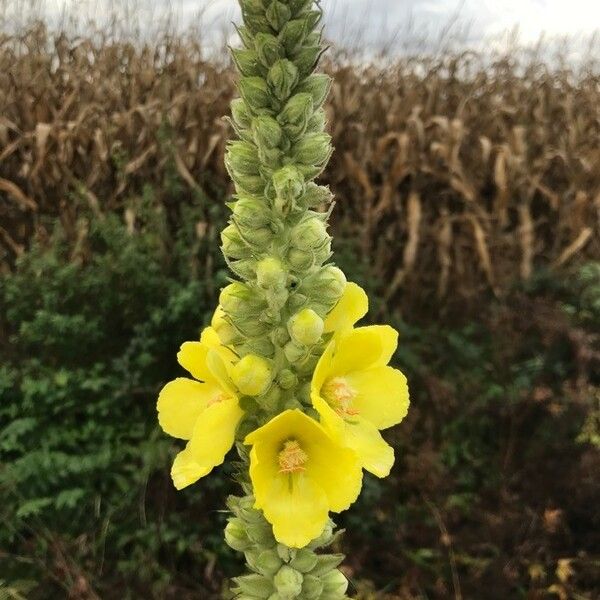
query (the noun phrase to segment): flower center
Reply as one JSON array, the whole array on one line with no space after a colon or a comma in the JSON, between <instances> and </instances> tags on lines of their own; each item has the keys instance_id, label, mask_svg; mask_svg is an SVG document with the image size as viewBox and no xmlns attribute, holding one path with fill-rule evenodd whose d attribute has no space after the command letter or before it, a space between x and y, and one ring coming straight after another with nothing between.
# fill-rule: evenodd
<instances>
[{"instance_id":1,"label":"flower center","mask_svg":"<svg viewBox=\"0 0 600 600\"><path fill-rule=\"evenodd\" d=\"M211 397L208 401L207 404L207 408L213 405L221 402L229 398L228 394L222 391L217 391Z\"/></svg>"},{"instance_id":2,"label":"flower center","mask_svg":"<svg viewBox=\"0 0 600 600\"><path fill-rule=\"evenodd\" d=\"M330 406L335 410L337 414L344 418L359 415L359 410L352 406L352 402L358 393L351 387L346 379L342 377L335 377L326 381L322 389L323 396Z\"/></svg>"},{"instance_id":3,"label":"flower center","mask_svg":"<svg viewBox=\"0 0 600 600\"><path fill-rule=\"evenodd\" d=\"M280 469L279 470L280 473L291 474L304 471L308 456L304 451L298 441L294 440L289 440L284 443L283 449L279 452L278 459Z\"/></svg>"}]
</instances>

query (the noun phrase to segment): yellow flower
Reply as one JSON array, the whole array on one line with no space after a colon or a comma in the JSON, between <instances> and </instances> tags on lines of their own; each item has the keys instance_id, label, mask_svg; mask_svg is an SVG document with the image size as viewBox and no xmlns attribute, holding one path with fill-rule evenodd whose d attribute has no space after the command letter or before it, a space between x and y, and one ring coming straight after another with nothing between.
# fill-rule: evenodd
<instances>
[{"instance_id":1,"label":"yellow flower","mask_svg":"<svg viewBox=\"0 0 600 600\"><path fill-rule=\"evenodd\" d=\"M409 396L406 378L402 373L387 365L397 347L398 333L390 326L369 326L350 330L341 335L334 337L319 360L313 376L311 387L311 397L313 405L320 414L321 422L338 441L353 449L357 453L364 468L379 477L387 477L394 462L394 451L385 441L379 432L400 422L408 414Z\"/></svg>"},{"instance_id":2,"label":"yellow flower","mask_svg":"<svg viewBox=\"0 0 600 600\"><path fill-rule=\"evenodd\" d=\"M362 483L362 472L356 453L335 442L318 422L296 409L285 411L246 437L245 443L253 446L250 455L250 475L254 490L256 508L262 509L266 519L272 524L276 540L292 548L302 548L321 534L328 520L328 511L339 512L345 510L357 499Z\"/></svg>"},{"instance_id":3,"label":"yellow flower","mask_svg":"<svg viewBox=\"0 0 600 600\"><path fill-rule=\"evenodd\" d=\"M174 437L188 440L187 447L176 456L171 472L175 488L181 489L195 482L209 473L216 466L222 463L226 454L233 445L237 426L243 414L239 406L237 394L230 380L228 372L233 354L230 350L221 346L213 329L209 327L203 331L200 342L187 342L182 345L177 357L179 362L195 379L178 378L166 385L160 393L157 405L159 423L165 432Z\"/></svg>"},{"instance_id":4,"label":"yellow flower","mask_svg":"<svg viewBox=\"0 0 600 600\"><path fill-rule=\"evenodd\" d=\"M359 321L368 312L368 297L364 290L359 286L352 282L348 282L339 301L326 317L324 329L325 333L342 333L351 329L355 323Z\"/></svg>"}]
</instances>

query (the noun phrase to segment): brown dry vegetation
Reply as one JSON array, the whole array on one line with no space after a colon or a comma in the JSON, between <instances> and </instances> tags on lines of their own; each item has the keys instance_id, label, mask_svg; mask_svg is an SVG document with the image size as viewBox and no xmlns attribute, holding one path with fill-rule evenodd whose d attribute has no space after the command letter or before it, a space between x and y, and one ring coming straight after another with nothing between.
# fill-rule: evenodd
<instances>
[{"instance_id":1,"label":"brown dry vegetation","mask_svg":"<svg viewBox=\"0 0 600 600\"><path fill-rule=\"evenodd\" d=\"M333 187L338 199L334 226L362 239L361 251L373 277L386 283L385 300L397 299L403 289L419 290L421 299L436 304L443 298L474 302L485 292L503 293L514 279L528 277L536 265L561 266L580 256L595 257L600 253L600 73L589 71L576 76L568 69L552 70L535 61L522 68L508 56L484 68L480 57L467 53L433 59L403 59L385 67L345 65L335 61L325 66L336 79L328 107L336 153L323 179ZM45 236L45 215L58 216L77 237L77 212L81 197L98 213L125 208L127 199L161 179L170 160L193 193L201 188L211 197L229 186L223 166L223 150L230 132L224 119L234 90L234 74L230 68L205 60L200 45L189 39L167 36L143 47L110 39L100 33L85 38L51 35L40 24L17 36L0 36L0 254L5 269L27 245L32 235Z\"/></svg>"}]
</instances>

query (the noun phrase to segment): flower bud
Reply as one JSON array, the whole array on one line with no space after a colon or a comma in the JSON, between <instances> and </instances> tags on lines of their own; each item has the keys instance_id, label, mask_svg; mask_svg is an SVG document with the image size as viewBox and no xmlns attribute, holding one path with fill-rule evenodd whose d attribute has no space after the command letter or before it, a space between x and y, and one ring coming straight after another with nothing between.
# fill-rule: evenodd
<instances>
[{"instance_id":1,"label":"flower bud","mask_svg":"<svg viewBox=\"0 0 600 600\"><path fill-rule=\"evenodd\" d=\"M306 600L318 600L323 592L323 584L319 578L313 575L305 575L303 580L302 591L303 595Z\"/></svg>"},{"instance_id":2,"label":"flower bud","mask_svg":"<svg viewBox=\"0 0 600 600\"><path fill-rule=\"evenodd\" d=\"M229 143L227 153L225 159L226 165L233 178L237 174L249 176L254 176L259 174L260 163L258 157L258 152L256 146L246 141L237 140Z\"/></svg>"},{"instance_id":3,"label":"flower bud","mask_svg":"<svg viewBox=\"0 0 600 600\"><path fill-rule=\"evenodd\" d=\"M252 49L254 46L254 38L252 33L246 26L241 25L236 27L236 30L244 46L248 49Z\"/></svg>"},{"instance_id":4,"label":"flower bud","mask_svg":"<svg viewBox=\"0 0 600 600\"><path fill-rule=\"evenodd\" d=\"M265 16L273 29L279 32L290 19L292 15L289 6L277 0L273 0L267 9Z\"/></svg>"},{"instance_id":5,"label":"flower bud","mask_svg":"<svg viewBox=\"0 0 600 600\"><path fill-rule=\"evenodd\" d=\"M252 354L248 354L242 358L239 362L234 365L231 371L231 376L234 383L239 390L244 394L251 396L258 396L264 393L268 388L271 383L272 377L271 367L266 360L258 356Z\"/></svg>"},{"instance_id":6,"label":"flower bud","mask_svg":"<svg viewBox=\"0 0 600 600\"><path fill-rule=\"evenodd\" d=\"M310 269L314 264L314 257L311 251L300 250L295 248L292 248L288 251L287 258L289 264L292 269L298 272Z\"/></svg>"},{"instance_id":7,"label":"flower bud","mask_svg":"<svg viewBox=\"0 0 600 600\"><path fill-rule=\"evenodd\" d=\"M294 55L306 37L308 32L306 20L302 18L289 21L285 24L280 33L280 38L288 55ZM291 12L295 12L293 7Z\"/></svg>"},{"instance_id":8,"label":"flower bud","mask_svg":"<svg viewBox=\"0 0 600 600\"><path fill-rule=\"evenodd\" d=\"M272 342L266 337L249 338L240 348L241 352L244 353L257 354L257 355L269 358L273 357L275 352L275 348ZM268 329L266 326L265 331Z\"/></svg>"},{"instance_id":9,"label":"flower bud","mask_svg":"<svg viewBox=\"0 0 600 600\"><path fill-rule=\"evenodd\" d=\"M297 168L292 165L288 165L280 169L273 174L272 180L277 199L276 204L277 208L291 207L296 199L304 194L305 186L304 178Z\"/></svg>"},{"instance_id":10,"label":"flower bud","mask_svg":"<svg viewBox=\"0 0 600 600\"><path fill-rule=\"evenodd\" d=\"M312 549L318 548L326 546L331 543L334 537L333 530L334 526L330 519L326 524L323 531L320 536L312 541L308 546ZM315 573L315 570L312 572Z\"/></svg>"},{"instance_id":11,"label":"flower bud","mask_svg":"<svg viewBox=\"0 0 600 600\"><path fill-rule=\"evenodd\" d=\"M261 62L263 66L268 68L272 66L277 60L283 56L283 49L277 38L271 34L267 33L257 33L255 40L255 46L259 61Z\"/></svg>"},{"instance_id":12,"label":"flower bud","mask_svg":"<svg viewBox=\"0 0 600 600\"><path fill-rule=\"evenodd\" d=\"M280 123L284 128L287 134L294 139L298 139L306 130L309 121L313 113L314 109L312 95L308 93L297 93L290 98L277 118Z\"/></svg>"},{"instance_id":13,"label":"flower bud","mask_svg":"<svg viewBox=\"0 0 600 600\"><path fill-rule=\"evenodd\" d=\"M264 201L248 196L242 196L233 204L233 212L234 218L237 224L245 228L255 229L263 227L269 224L271 220L271 215L269 210Z\"/></svg>"},{"instance_id":14,"label":"flower bud","mask_svg":"<svg viewBox=\"0 0 600 600\"><path fill-rule=\"evenodd\" d=\"M237 174L234 179L234 183L238 194L250 194L259 195L263 193L265 188L265 182L261 176L249 176Z\"/></svg>"},{"instance_id":15,"label":"flower bud","mask_svg":"<svg viewBox=\"0 0 600 600\"><path fill-rule=\"evenodd\" d=\"M238 259L246 257L249 253L249 249L247 245L242 239L238 229L234 224L229 224L221 233L222 250L226 257L230 259Z\"/></svg>"},{"instance_id":16,"label":"flower bud","mask_svg":"<svg viewBox=\"0 0 600 600\"><path fill-rule=\"evenodd\" d=\"M240 340L240 335L227 319L222 307L219 304L213 315L211 322L211 327L215 330L220 341L224 345L229 345L235 343Z\"/></svg>"},{"instance_id":17,"label":"flower bud","mask_svg":"<svg viewBox=\"0 0 600 600\"><path fill-rule=\"evenodd\" d=\"M296 292L290 297L288 304L290 311L294 312L298 311L305 306L308 301L308 297L306 295Z\"/></svg>"},{"instance_id":18,"label":"flower bud","mask_svg":"<svg viewBox=\"0 0 600 600\"><path fill-rule=\"evenodd\" d=\"M300 84L296 90L297 93L304 92L308 93L312 96L313 104L315 109L322 106L329 92L331 85L331 78L327 75L319 72L308 77Z\"/></svg>"},{"instance_id":19,"label":"flower bud","mask_svg":"<svg viewBox=\"0 0 600 600\"><path fill-rule=\"evenodd\" d=\"M250 32L255 35L261 32L269 32L271 29L270 23L263 14L249 14L243 11L242 12L243 19Z\"/></svg>"},{"instance_id":20,"label":"flower bud","mask_svg":"<svg viewBox=\"0 0 600 600\"><path fill-rule=\"evenodd\" d=\"M302 250L316 250L325 244L330 238L327 233L326 226L322 218L309 213L291 232L290 241L295 248Z\"/></svg>"},{"instance_id":21,"label":"flower bud","mask_svg":"<svg viewBox=\"0 0 600 600\"><path fill-rule=\"evenodd\" d=\"M300 345L311 346L317 343L321 338L324 328L324 320L310 308L306 308L292 316L288 322L288 329L293 340Z\"/></svg>"},{"instance_id":22,"label":"flower bud","mask_svg":"<svg viewBox=\"0 0 600 600\"><path fill-rule=\"evenodd\" d=\"M252 545L246 533L244 524L242 520L237 518L231 518L228 523L225 529L225 542L233 549L239 551L244 551Z\"/></svg>"},{"instance_id":23,"label":"flower bud","mask_svg":"<svg viewBox=\"0 0 600 600\"><path fill-rule=\"evenodd\" d=\"M302 589L303 577L301 573L284 564L274 577L273 582L276 590L283 600L292 600L301 594Z\"/></svg>"},{"instance_id":24,"label":"flower bud","mask_svg":"<svg viewBox=\"0 0 600 600\"><path fill-rule=\"evenodd\" d=\"M311 574L317 576L322 576L339 566L344 561L344 554L319 554L317 557L317 562L311 571ZM327 542L328 544L332 537L332 528L330 525L323 533L327 535ZM314 545L319 539L314 541L311 544L311 548L318 547Z\"/></svg>"},{"instance_id":25,"label":"flower bud","mask_svg":"<svg viewBox=\"0 0 600 600\"><path fill-rule=\"evenodd\" d=\"M266 547L275 546L276 543L272 532L272 528L265 520L258 523L246 523L246 532L250 540L256 544L262 545Z\"/></svg>"},{"instance_id":26,"label":"flower bud","mask_svg":"<svg viewBox=\"0 0 600 600\"><path fill-rule=\"evenodd\" d=\"M286 285L287 274L280 260L272 257L268 257L261 260L258 264L256 273L258 285L263 289L274 288L280 288Z\"/></svg>"},{"instance_id":27,"label":"flower bud","mask_svg":"<svg viewBox=\"0 0 600 600\"><path fill-rule=\"evenodd\" d=\"M295 569L302 573L308 573L317 565L317 556L314 551L307 548L302 548L297 551L295 557L290 561L289 565Z\"/></svg>"},{"instance_id":28,"label":"flower bud","mask_svg":"<svg viewBox=\"0 0 600 600\"><path fill-rule=\"evenodd\" d=\"M263 576L258 574L252 574L232 579L238 587L234 590L236 593L236 598L241 599L245 594L247 599L253 598L266 600L274 590L273 585L269 578Z\"/></svg>"},{"instance_id":29,"label":"flower bud","mask_svg":"<svg viewBox=\"0 0 600 600\"><path fill-rule=\"evenodd\" d=\"M284 349L284 353L288 361L293 364L300 361L306 356L306 350L292 341L290 341L285 345Z\"/></svg>"},{"instance_id":30,"label":"flower bud","mask_svg":"<svg viewBox=\"0 0 600 600\"><path fill-rule=\"evenodd\" d=\"M306 46L299 51L294 57L294 63L297 67L301 78L303 78L310 74L315 68L319 58L323 51L322 47L319 44L314 46Z\"/></svg>"},{"instance_id":31,"label":"flower bud","mask_svg":"<svg viewBox=\"0 0 600 600\"><path fill-rule=\"evenodd\" d=\"M275 148L280 144L283 133L281 126L273 117L267 116L260 116L253 120L252 126L253 136L258 147Z\"/></svg>"},{"instance_id":32,"label":"flower bud","mask_svg":"<svg viewBox=\"0 0 600 600\"><path fill-rule=\"evenodd\" d=\"M293 158L303 165L311 166L315 165L319 166L324 164L329 158L332 151L331 142L331 138L329 134L322 132L317 133L309 133L300 139L293 149Z\"/></svg>"},{"instance_id":33,"label":"flower bud","mask_svg":"<svg viewBox=\"0 0 600 600\"><path fill-rule=\"evenodd\" d=\"M267 85L264 79L257 77L244 77L240 79L239 85L240 93L245 102L254 110L258 110L269 106L270 102L270 97Z\"/></svg>"},{"instance_id":34,"label":"flower bud","mask_svg":"<svg viewBox=\"0 0 600 600\"><path fill-rule=\"evenodd\" d=\"M269 87L277 99L281 101L287 101L298 81L298 69L292 62L286 59L280 59L270 68L267 79Z\"/></svg>"},{"instance_id":35,"label":"flower bud","mask_svg":"<svg viewBox=\"0 0 600 600\"><path fill-rule=\"evenodd\" d=\"M313 182L307 183L305 194L299 199L299 203L305 208L315 208L323 204L329 204L334 197L328 187L318 185Z\"/></svg>"},{"instance_id":36,"label":"flower bud","mask_svg":"<svg viewBox=\"0 0 600 600\"><path fill-rule=\"evenodd\" d=\"M348 586L348 580L338 569L330 571L321 578L323 583L323 595L329 595L333 598L343 598Z\"/></svg>"},{"instance_id":37,"label":"flower bud","mask_svg":"<svg viewBox=\"0 0 600 600\"><path fill-rule=\"evenodd\" d=\"M327 265L303 283L302 290L312 298L316 298L325 303L336 303L342 295L346 285L346 278L343 272L338 268L332 265Z\"/></svg>"},{"instance_id":38,"label":"flower bud","mask_svg":"<svg viewBox=\"0 0 600 600\"><path fill-rule=\"evenodd\" d=\"M283 390L287 390L292 388L297 385L298 381L298 377L294 372L289 369L284 369L278 374L277 381Z\"/></svg>"},{"instance_id":39,"label":"flower bud","mask_svg":"<svg viewBox=\"0 0 600 600\"><path fill-rule=\"evenodd\" d=\"M269 329L269 325L265 323L263 319L257 318L258 313L264 311L265 305L263 304L260 306L253 305L245 309L245 313L241 315L237 313L230 314L229 316L236 329L244 336L250 338L257 338L266 334Z\"/></svg>"},{"instance_id":40,"label":"flower bud","mask_svg":"<svg viewBox=\"0 0 600 600\"><path fill-rule=\"evenodd\" d=\"M309 121L307 125L307 132L319 132L324 130L326 126L327 120L325 111L322 109L318 109L312 116Z\"/></svg>"},{"instance_id":41,"label":"flower bud","mask_svg":"<svg viewBox=\"0 0 600 600\"><path fill-rule=\"evenodd\" d=\"M290 339L289 333L285 327L280 327L275 330L275 341L279 347L283 347Z\"/></svg>"},{"instance_id":42,"label":"flower bud","mask_svg":"<svg viewBox=\"0 0 600 600\"><path fill-rule=\"evenodd\" d=\"M271 577L281 568L282 562L276 550L265 550L260 552L254 561L254 565L251 565L256 571L263 575Z\"/></svg>"},{"instance_id":43,"label":"flower bud","mask_svg":"<svg viewBox=\"0 0 600 600\"><path fill-rule=\"evenodd\" d=\"M247 232L247 240L253 247L264 251L271 242L273 238L273 232L271 228L267 226L253 229Z\"/></svg>"},{"instance_id":44,"label":"flower bud","mask_svg":"<svg viewBox=\"0 0 600 600\"><path fill-rule=\"evenodd\" d=\"M313 5L313 0L289 0L289 4L293 15L298 17L299 13L304 12Z\"/></svg>"},{"instance_id":45,"label":"flower bud","mask_svg":"<svg viewBox=\"0 0 600 600\"><path fill-rule=\"evenodd\" d=\"M220 293L219 302L226 314L230 316L242 317L251 313L253 309L260 307L260 299L256 297L255 292L248 286L240 282L234 282L225 287Z\"/></svg>"},{"instance_id":46,"label":"flower bud","mask_svg":"<svg viewBox=\"0 0 600 600\"><path fill-rule=\"evenodd\" d=\"M236 125L241 128L246 128L250 127L252 118L250 113L246 104L242 98L237 98L231 101L231 111L233 120Z\"/></svg>"},{"instance_id":47,"label":"flower bud","mask_svg":"<svg viewBox=\"0 0 600 600\"><path fill-rule=\"evenodd\" d=\"M250 280L254 279L256 271L257 265L257 261L252 258L243 258L245 259L236 260L229 263L231 270L239 277L246 280Z\"/></svg>"},{"instance_id":48,"label":"flower bud","mask_svg":"<svg viewBox=\"0 0 600 600\"><path fill-rule=\"evenodd\" d=\"M256 76L260 75L257 55L255 51L244 49L232 49L231 52L233 60L242 76Z\"/></svg>"}]
</instances>

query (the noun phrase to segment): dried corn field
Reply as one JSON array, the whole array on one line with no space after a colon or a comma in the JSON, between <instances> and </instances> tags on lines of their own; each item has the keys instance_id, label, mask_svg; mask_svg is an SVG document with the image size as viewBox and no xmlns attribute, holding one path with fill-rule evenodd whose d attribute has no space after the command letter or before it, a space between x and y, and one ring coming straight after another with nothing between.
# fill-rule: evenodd
<instances>
[{"instance_id":1,"label":"dried corn field","mask_svg":"<svg viewBox=\"0 0 600 600\"><path fill-rule=\"evenodd\" d=\"M358 240L358 252L390 303L415 298L440 307L448 299L475 303L482 294L502 294L516 279L528 277L538 266L556 268L600 254L600 72L576 74L534 62L524 67L510 56L484 67L481 58L468 53L434 59L401 59L388 66L352 66L334 60L324 66L336 78L328 109L336 153L324 177L338 196L334 229L345 238ZM7 270L34 237L44 240L54 217L59 217L75 241L84 234L79 219L82 209L97 215L116 210L131 220L130 202L150 184L159 194L166 170L173 167L184 186L179 203L201 192L214 202L222 202L229 185L223 165L223 151L230 132L225 119L233 92L233 71L227 66L204 60L201 45L183 37L165 36L146 47L112 40L97 32L83 38L51 34L40 24L19 36L0 36L0 261ZM167 209L173 211L172 200L163 199Z\"/></svg>"}]
</instances>

